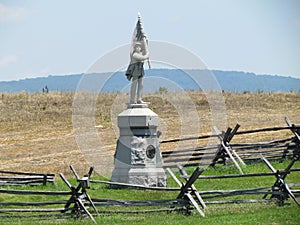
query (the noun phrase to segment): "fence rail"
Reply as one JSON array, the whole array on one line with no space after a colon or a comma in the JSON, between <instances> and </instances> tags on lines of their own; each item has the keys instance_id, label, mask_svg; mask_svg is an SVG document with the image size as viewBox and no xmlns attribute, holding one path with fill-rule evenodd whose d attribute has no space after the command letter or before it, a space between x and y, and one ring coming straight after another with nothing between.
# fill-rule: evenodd
<instances>
[{"instance_id":1,"label":"fence rail","mask_svg":"<svg viewBox=\"0 0 300 225\"><path fill-rule=\"evenodd\" d=\"M234 130L230 128L220 136L220 134L215 134L166 140L160 141L161 145L174 142L183 142L192 140L205 139L218 136L222 143L208 146L198 146L193 148L189 148L172 150L164 150L161 152L163 159L165 168L174 168L178 162L186 167L190 166L204 165L209 165L213 159L217 163L226 163L226 159L229 158L234 162L237 167L239 167L233 158L236 158L243 163L244 162L252 162L260 160L260 155L263 154L270 160L278 160L291 159L300 149L300 142L299 137L300 129L300 125L291 124L287 117L286 120L289 126L272 127L256 129L241 131L237 131L240 126L237 124ZM255 133L281 131L290 129L292 137L264 142L242 143L229 143L233 136L238 135L243 135ZM226 152L225 152L215 155L220 149L226 149ZM223 136L230 139L223 141Z\"/></svg>"},{"instance_id":2,"label":"fence rail","mask_svg":"<svg viewBox=\"0 0 300 225\"><path fill-rule=\"evenodd\" d=\"M48 183L53 183L54 181L55 174L40 173L20 172L16 172L12 171L0 170L0 186L9 185L45 185Z\"/></svg>"}]
</instances>

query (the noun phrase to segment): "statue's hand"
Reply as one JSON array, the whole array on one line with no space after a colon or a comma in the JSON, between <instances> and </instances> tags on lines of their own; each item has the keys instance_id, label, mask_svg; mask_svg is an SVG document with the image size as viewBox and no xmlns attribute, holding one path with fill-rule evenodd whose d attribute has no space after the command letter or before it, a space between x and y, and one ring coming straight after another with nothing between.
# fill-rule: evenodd
<instances>
[{"instance_id":1,"label":"statue's hand","mask_svg":"<svg viewBox=\"0 0 300 225\"><path fill-rule=\"evenodd\" d=\"M127 79L130 81L132 77L131 75L126 75Z\"/></svg>"},{"instance_id":2,"label":"statue's hand","mask_svg":"<svg viewBox=\"0 0 300 225\"><path fill-rule=\"evenodd\" d=\"M143 40L147 41L147 38L146 33L142 32L142 34L141 35Z\"/></svg>"}]
</instances>

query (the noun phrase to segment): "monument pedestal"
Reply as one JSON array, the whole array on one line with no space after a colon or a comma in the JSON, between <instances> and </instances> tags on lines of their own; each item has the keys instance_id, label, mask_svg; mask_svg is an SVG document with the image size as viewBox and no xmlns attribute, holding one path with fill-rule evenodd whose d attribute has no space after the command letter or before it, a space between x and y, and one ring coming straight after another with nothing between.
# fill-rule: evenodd
<instances>
[{"instance_id":1,"label":"monument pedestal","mask_svg":"<svg viewBox=\"0 0 300 225\"><path fill-rule=\"evenodd\" d=\"M162 167L162 159L159 147L159 143L157 135L158 115L148 108L148 104L129 104L127 109L118 115L118 126L120 130L120 136L118 140L114 160L114 169L112 175L111 181L124 183L135 184L146 186L155 186L166 187L166 175Z\"/></svg>"}]
</instances>

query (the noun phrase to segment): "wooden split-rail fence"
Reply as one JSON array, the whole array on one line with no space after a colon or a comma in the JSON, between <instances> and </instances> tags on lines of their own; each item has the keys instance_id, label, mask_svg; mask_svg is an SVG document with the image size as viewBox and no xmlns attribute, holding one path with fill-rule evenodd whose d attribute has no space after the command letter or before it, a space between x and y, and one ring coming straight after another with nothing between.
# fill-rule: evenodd
<instances>
[{"instance_id":1,"label":"wooden split-rail fence","mask_svg":"<svg viewBox=\"0 0 300 225\"><path fill-rule=\"evenodd\" d=\"M201 194L206 201L207 204L215 204L238 203L245 203L264 202L269 201L276 200L279 205L284 205L284 202L289 198L295 202L299 207L300 204L296 197L300 197L300 190L295 189L291 190L293 188L300 187L300 183L296 183L288 184L285 181L286 177L291 173L300 172L300 168L292 169L294 163L300 159L300 153L299 155L294 156L288 166L283 170L276 170L272 165L265 157L261 156L261 159L271 171L268 173L261 173L239 174L234 174L214 176L199 176L198 179L210 179L208 180L217 179L219 183L221 179L226 179L251 178L256 178L253 183L257 182L257 178L262 177L271 176L275 177L275 183L270 187L262 187L250 189L242 190L216 190L200 191L199 194ZM227 197L238 196L242 195L250 195L263 196L255 199L224 200L223 199ZM210 201L208 200L215 198L222 198L222 200ZM188 175L181 173L183 178L188 179L189 177ZM181 170L184 168L179 165L176 166ZM243 179L240 180L243 182ZM270 198L266 197L270 196Z\"/></svg>"},{"instance_id":2,"label":"wooden split-rail fence","mask_svg":"<svg viewBox=\"0 0 300 225\"><path fill-rule=\"evenodd\" d=\"M172 187L163 188L161 187L146 187L139 185L121 183L99 180L91 180L90 183L100 183L110 185L114 185L140 189L145 190L170 191L181 192L177 197L177 206L184 206L186 210L189 214L191 209L196 209L201 216L205 217L204 210L210 204L250 203L269 202L275 201L279 205L283 205L289 198L299 206L300 204L297 198L300 197L300 190L295 188L300 187L300 183L293 183L287 184L285 180L288 174L300 172L300 168L296 168L292 169L294 163L300 159L300 154L296 154L292 159L287 167L283 170L276 170L272 165L262 154L260 160L271 170L267 173L234 174L213 176L205 176L201 175L207 167L201 167L197 166L193 173L189 176L184 167L179 164L176 165L180 173L180 177L176 177L174 169L166 168L167 171L179 186L178 188ZM225 179L241 179L242 183L244 178L257 178L252 182L255 183L259 177L266 177L270 176L274 177L274 185L267 187L262 187L240 190L207 190L201 191L199 187L196 187L195 181L199 179L206 179L211 181L215 179L220 184ZM127 201L113 201L119 206L129 206L133 202L128 203ZM148 206L153 206L154 201L146 201ZM255 198L247 199L245 195L257 196ZM241 199L237 199L237 196L243 196ZM184 195L185 202L181 199ZM175 199L170 201L174 203ZM167 204L163 206L169 206Z\"/></svg>"},{"instance_id":3,"label":"wooden split-rail fence","mask_svg":"<svg viewBox=\"0 0 300 225\"><path fill-rule=\"evenodd\" d=\"M63 174L60 174L61 179L63 180L70 190L68 191L40 191L3 189L0 189L0 193L4 194L44 196L57 196L57 198L62 198L59 196L63 196L70 197L66 200L61 200L38 202L0 202L0 217L6 218L15 217L19 218L28 217L36 217L40 218L44 216L46 217L65 218L73 217L78 218L84 215L88 216L92 220L96 222L91 214L88 209L91 206L96 213L97 211L90 197L87 192L90 187L89 180L94 168L91 168L87 175L82 178L79 177L74 168L70 166L71 169L75 175L78 183L76 187L71 185L68 181ZM17 207L19 208L12 208Z\"/></svg>"},{"instance_id":4,"label":"wooden split-rail fence","mask_svg":"<svg viewBox=\"0 0 300 225\"><path fill-rule=\"evenodd\" d=\"M286 117L287 127L266 128L257 130L245 131L238 132L239 124L233 129L229 128L224 132L220 132L216 127L214 136L219 140L218 145L214 146L215 150L213 154L208 158L209 163L206 166L197 164L197 159L189 160L188 166L197 165L193 173L189 176L184 167L180 165L180 160L175 160L165 169L180 187L147 187L139 185L128 184L97 180L91 180L90 177L93 171L92 167L84 177L80 178L72 166L69 166L77 180L77 186L72 186L64 176L60 174L61 178L68 187L70 191L43 191L13 190L0 188L0 194L33 195L58 196L65 196L69 199L62 200L39 202L0 202L0 217L45 217L66 218L73 217L77 218L88 217L96 224L95 217L101 213L142 213L162 211L182 211L189 215L194 208L201 216L205 216L204 209L210 204L248 203L276 201L282 206L288 198L300 206L298 199L300 195L300 190L294 189L300 186L300 183L287 184L285 180L289 174L299 172L300 168L292 168L294 164L300 157L299 144L300 146L299 126L292 124ZM247 160L247 156L250 145L245 144L229 144L234 135L271 131L276 130L291 130L295 137L284 140L278 140L265 143L261 143L251 144L251 148L255 147L261 151L252 151L251 154L256 154L255 159L263 161L270 171L269 173L260 173L244 174L240 166ZM168 191L174 191L178 192L177 196L173 199L143 200L123 200L91 198L87 192L92 183L94 185L101 183L145 190ZM249 177L264 177L266 176L274 176L274 184L269 187L262 187L243 190L203 190L202 192L196 184L198 179L207 179L211 180L216 179L219 184L224 179L235 179ZM208 166L213 166L217 163L221 163L225 164L230 159L241 173L218 176L205 176L201 175ZM277 149L282 145L285 150L280 150L280 159L291 159L290 164L283 170L276 170L269 160L275 157L271 154L270 146ZM141 210L100 210L99 209L108 206L142 207ZM249 199L243 198L239 200L235 198L227 199L233 196L240 196L243 195L255 195L260 197ZM203 150L203 148L188 150L186 149L177 151L178 154L185 154L189 151L195 152ZM177 177L171 167L177 167L181 177ZM189 139L198 138L209 138L207 137L193 137ZM269 151L262 151L264 147L269 149ZM194 156L197 157L206 157L206 155ZM206 149L213 148L210 146L206 147ZM183 141L181 138L175 141ZM149 206L151 209L144 209ZM168 154L163 151L163 155ZM48 179L53 181L53 177ZM245 151L244 155L241 153Z\"/></svg>"},{"instance_id":5,"label":"wooden split-rail fence","mask_svg":"<svg viewBox=\"0 0 300 225\"><path fill-rule=\"evenodd\" d=\"M181 211L189 215L194 208L201 216L205 216L204 211L207 205L214 204L247 203L277 201L281 206L289 198L299 206L300 204L297 199L300 195L300 190L296 190L295 187L300 187L300 183L287 184L285 180L288 175L292 173L300 172L300 168L292 168L295 162L300 159L300 154L296 154L284 170L276 170L272 165L265 157L261 156L261 159L266 165L270 169L270 173L234 174L215 176L205 176L201 175L207 167L203 167L197 166L193 173L189 176L182 165L176 164L181 177L176 177L175 172L169 168L166 169L170 176L175 180L179 187L147 187L139 185L120 183L90 179L93 169L92 167L87 174L80 178L72 166L70 167L77 180L77 186L72 186L63 174L59 174L61 178L68 187L70 191L37 191L4 189L0 188L0 194L31 195L57 196L60 200L62 198L58 196L64 196L69 197L65 200L61 200L38 202L0 202L0 218L11 217L25 218L28 217L36 217L71 218L79 218L88 217L96 224L95 216L101 213L146 213L168 211ZM145 190L166 191L178 192L177 197L173 199L143 200L126 200L108 199L92 198L87 192L91 185L97 185L97 183ZM244 190L206 190L202 191L196 186L195 182L200 179L217 179L218 185L224 179L234 179L248 177L264 177L267 176L274 176L274 184L269 187L262 187ZM139 210L105 210L106 206L131 207L143 207ZM253 199L245 199L244 196L241 200L233 199L226 200L229 196L254 195L261 197ZM150 206L152 209L145 209Z\"/></svg>"},{"instance_id":6,"label":"wooden split-rail fence","mask_svg":"<svg viewBox=\"0 0 300 225\"><path fill-rule=\"evenodd\" d=\"M17 172L2 170L0 170L0 186L11 185L45 185L48 183L53 183L54 181L55 174L44 173L39 173L21 172Z\"/></svg>"},{"instance_id":7,"label":"wooden split-rail fence","mask_svg":"<svg viewBox=\"0 0 300 225\"><path fill-rule=\"evenodd\" d=\"M32 195L57 196L69 196L68 200L62 200L38 202L0 202L0 218L6 218L15 217L19 218L30 217L40 217L69 218L76 218L89 217L95 224L96 222L94 216L100 213L117 213L118 211L98 210L97 207L113 206L140 207L145 207L149 206L159 208L157 209L130 211L120 211L118 212L127 213L135 213L140 212L144 213L164 211L183 211L189 215L192 209L191 204L198 208L199 208L196 202L189 192L191 186L197 179L199 174L199 170L193 173L186 183L181 189L177 188L162 188L148 187L148 189L154 189L164 191L179 191L178 197L173 199L145 200L125 200L107 199L91 198L87 192L90 187L91 182L90 177L93 171L93 167L91 167L88 173L81 178L78 175L74 168L71 165L70 167L78 182L77 186L72 186L63 174L59 174L61 178L70 190L68 191L39 191L3 189L0 188L0 194L21 195ZM119 185L129 186L131 185L116 183Z\"/></svg>"},{"instance_id":8,"label":"wooden split-rail fence","mask_svg":"<svg viewBox=\"0 0 300 225\"><path fill-rule=\"evenodd\" d=\"M229 127L225 132L220 132L217 127L214 127L215 134L175 139L161 141L160 144L163 145L169 143L183 142L188 141L212 138L217 138L219 143L213 145L196 147L183 149L169 150L163 150L162 155L164 163L164 167L176 167L177 163L181 163L185 166L209 165L213 166L218 163L226 164L229 160L233 162L237 169L242 173L240 166L245 164L247 162L254 162L260 160L260 155L262 154L269 160L281 160L290 159L300 151L300 125L292 124L286 116L285 118L287 126L279 127L273 127L241 131L237 131L241 125L237 124L234 129ZM273 140L266 142L240 143L230 143L234 136L239 135L244 135L265 132L284 131L282 130L291 130L291 137L278 140Z\"/></svg>"}]
</instances>

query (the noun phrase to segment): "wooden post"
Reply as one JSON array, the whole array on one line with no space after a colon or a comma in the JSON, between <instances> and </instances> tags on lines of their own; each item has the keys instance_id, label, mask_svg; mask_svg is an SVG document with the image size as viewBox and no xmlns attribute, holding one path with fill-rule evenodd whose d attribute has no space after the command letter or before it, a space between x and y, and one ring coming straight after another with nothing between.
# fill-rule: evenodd
<instances>
[{"instance_id":1,"label":"wooden post","mask_svg":"<svg viewBox=\"0 0 300 225\"><path fill-rule=\"evenodd\" d=\"M199 193L193 183L191 186L192 192L196 197L199 202L203 208L206 208L206 205ZM177 166L181 174L186 181L188 181L188 175L187 173L182 166L178 163Z\"/></svg>"},{"instance_id":2,"label":"wooden post","mask_svg":"<svg viewBox=\"0 0 300 225\"><path fill-rule=\"evenodd\" d=\"M47 175L45 173L43 176L43 185L46 185L47 183Z\"/></svg>"},{"instance_id":3,"label":"wooden post","mask_svg":"<svg viewBox=\"0 0 300 225\"><path fill-rule=\"evenodd\" d=\"M290 126L291 130L295 136L294 141L296 143L296 147L293 153L294 156L298 155L300 152L300 126L296 127L296 125L291 123L291 121L287 118L289 117L285 117L285 120L289 128Z\"/></svg>"},{"instance_id":4,"label":"wooden post","mask_svg":"<svg viewBox=\"0 0 300 225\"><path fill-rule=\"evenodd\" d=\"M295 136L298 143L300 144L300 136L297 131L298 131L299 127L298 126L298 130L295 125L296 124L292 124L290 120L289 121L288 117L285 117L285 120L288 126L292 128L291 130Z\"/></svg>"},{"instance_id":5,"label":"wooden post","mask_svg":"<svg viewBox=\"0 0 300 225\"><path fill-rule=\"evenodd\" d=\"M196 202L191 194L192 187L191 187L193 184L204 170L205 169L201 169L198 166L190 177L185 184L180 182L172 171L168 168L167 169L168 172L171 176L181 188L181 190L178 196L177 195L177 199L181 199L185 200L186 210L187 214L191 213L190 212L190 204L191 204L195 207L199 214L203 217L205 217L205 215L201 209L200 208L197 202Z\"/></svg>"},{"instance_id":6,"label":"wooden post","mask_svg":"<svg viewBox=\"0 0 300 225\"><path fill-rule=\"evenodd\" d=\"M85 200L89 201L98 216L98 212L93 202L88 194L86 189L90 188L90 184L89 180L91 175L93 171L93 167L91 167L87 175L85 175L81 180L76 171L73 167L74 166L70 165L70 168L79 183L76 187L72 186L64 176L61 172L60 176L62 179L70 189L72 194L70 198L67 202L63 211L64 212L68 209L71 204L74 203L74 210L78 213L80 214L80 210L83 210L89 217L95 224L96 222L93 217L89 212L84 203Z\"/></svg>"},{"instance_id":7,"label":"wooden post","mask_svg":"<svg viewBox=\"0 0 300 225\"><path fill-rule=\"evenodd\" d=\"M289 197L299 206L300 206L300 204L284 180L286 177L290 172L291 167L292 167L296 160L299 160L299 155L298 157L294 157L290 164L289 164L285 170L281 171L277 170L277 172L275 169L267 159L262 156L261 155L262 159L271 171L272 171L276 178L276 180L273 186L272 187L272 191L274 192L278 192L281 194L272 194L271 198L275 198L276 197L279 201L280 205L283 205L285 200ZM264 197L265 198L267 197L267 193Z\"/></svg>"},{"instance_id":8,"label":"wooden post","mask_svg":"<svg viewBox=\"0 0 300 225\"><path fill-rule=\"evenodd\" d=\"M216 155L211 164L211 166L214 166L218 159L221 154L223 157L223 161L227 160L226 159L226 156L230 158L236 167L240 172L242 175L243 173L243 172L239 165L234 158L231 153L231 149L232 150L229 144L234 135L237 131L239 127L239 125L237 124L233 131L234 132L230 132L233 130L230 128L229 127L223 136L222 136L219 130L214 126L215 133L216 133L221 143L219 149L216 154ZM240 157L237 157L242 164L245 165L243 161L242 161ZM237 155L236 153L233 154Z\"/></svg>"}]
</instances>

